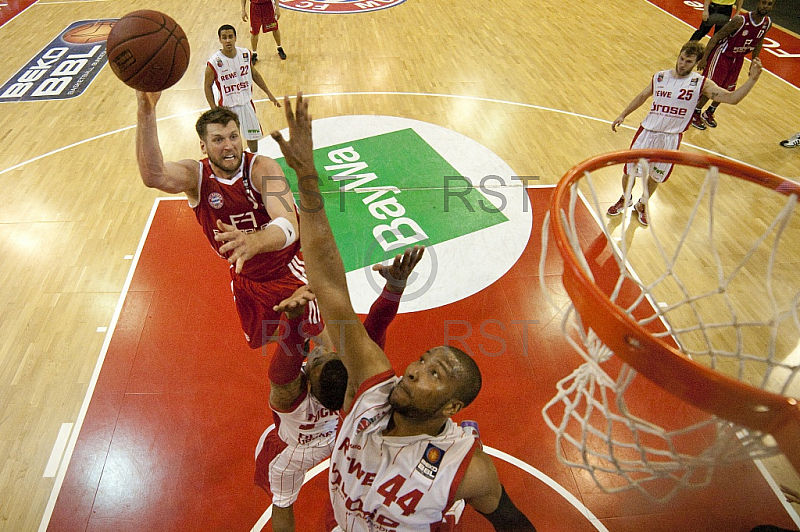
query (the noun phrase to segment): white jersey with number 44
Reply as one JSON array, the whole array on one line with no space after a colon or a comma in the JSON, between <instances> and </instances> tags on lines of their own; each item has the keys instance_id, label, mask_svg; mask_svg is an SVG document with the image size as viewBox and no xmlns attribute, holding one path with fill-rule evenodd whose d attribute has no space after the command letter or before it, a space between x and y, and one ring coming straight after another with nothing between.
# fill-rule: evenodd
<instances>
[{"instance_id":1,"label":"white jersey with number 44","mask_svg":"<svg viewBox=\"0 0 800 532\"><path fill-rule=\"evenodd\" d=\"M473 454L480 444L474 433L463 428L448 419L441 433L433 437L426 434L406 437L390 437L383 434L391 417L391 409L387 399L399 378L388 373L374 377L361 386L350 412L343 418L331 458L329 485L336 520L340 530L347 532L402 532L439 530L444 512L453 505L455 494Z\"/></svg>"}]
</instances>

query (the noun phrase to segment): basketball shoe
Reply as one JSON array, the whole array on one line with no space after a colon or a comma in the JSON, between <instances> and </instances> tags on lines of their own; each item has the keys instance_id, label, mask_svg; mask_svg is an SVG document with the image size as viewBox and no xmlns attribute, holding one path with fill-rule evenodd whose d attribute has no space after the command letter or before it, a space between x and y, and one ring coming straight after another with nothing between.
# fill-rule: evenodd
<instances>
[{"instance_id":1,"label":"basketball shoe","mask_svg":"<svg viewBox=\"0 0 800 532\"><path fill-rule=\"evenodd\" d=\"M702 118L708 126L713 128L717 127L717 123L714 118L714 112L709 109L702 113Z\"/></svg>"},{"instance_id":2,"label":"basketball shoe","mask_svg":"<svg viewBox=\"0 0 800 532\"><path fill-rule=\"evenodd\" d=\"M789 148L800 147L800 131L788 139L780 141L780 145L784 147Z\"/></svg>"},{"instance_id":3,"label":"basketball shoe","mask_svg":"<svg viewBox=\"0 0 800 532\"><path fill-rule=\"evenodd\" d=\"M625 205L625 200L624 196L621 196L618 201L607 210L607 214L611 216L616 216L623 212ZM630 200L627 202L630 203Z\"/></svg>"},{"instance_id":4,"label":"basketball shoe","mask_svg":"<svg viewBox=\"0 0 800 532\"><path fill-rule=\"evenodd\" d=\"M254 64L258 61L258 55L256 52L252 52L251 57L251 63Z\"/></svg>"},{"instance_id":5,"label":"basketball shoe","mask_svg":"<svg viewBox=\"0 0 800 532\"><path fill-rule=\"evenodd\" d=\"M696 128L702 130L706 130L706 125L701 115L701 111L695 110L692 116L691 121L691 125Z\"/></svg>"},{"instance_id":6,"label":"basketball shoe","mask_svg":"<svg viewBox=\"0 0 800 532\"><path fill-rule=\"evenodd\" d=\"M640 202L636 202L638 203L633 207L637 214L639 223L646 227L649 223L648 216L646 210L646 205Z\"/></svg>"},{"instance_id":7,"label":"basketball shoe","mask_svg":"<svg viewBox=\"0 0 800 532\"><path fill-rule=\"evenodd\" d=\"M282 48L283 47L278 47L277 50L277 52L281 60L286 60L287 56Z\"/></svg>"}]
</instances>

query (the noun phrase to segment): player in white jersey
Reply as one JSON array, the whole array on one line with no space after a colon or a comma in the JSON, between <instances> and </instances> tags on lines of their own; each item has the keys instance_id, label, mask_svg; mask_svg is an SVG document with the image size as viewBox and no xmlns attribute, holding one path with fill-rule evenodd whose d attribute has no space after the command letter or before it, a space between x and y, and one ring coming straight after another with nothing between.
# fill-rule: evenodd
<instances>
[{"instance_id":1,"label":"player in white jersey","mask_svg":"<svg viewBox=\"0 0 800 532\"><path fill-rule=\"evenodd\" d=\"M239 117L242 136L247 142L249 150L255 154L258 150L258 141L264 136L252 100L252 87L254 83L262 89L274 105L280 107L278 100L274 97L260 73L252 67L250 51L236 46L236 29L230 25L223 25L218 30L218 35L222 48L214 53L208 61L205 72L204 90L207 101L211 109L221 106L227 107L236 112ZM216 99L214 93L215 88L218 95Z\"/></svg>"},{"instance_id":2,"label":"player in white jersey","mask_svg":"<svg viewBox=\"0 0 800 532\"><path fill-rule=\"evenodd\" d=\"M697 41L690 41L682 47L674 69L656 73L650 82L612 123L612 130L616 132L627 116L642 105L652 96L653 102L650 111L641 124L631 144L630 149L678 149L684 132L688 127L696 104L701 95L722 103L736 104L746 96L755 84L762 70L760 60L753 61L747 82L735 91L724 90L711 80L694 73L693 69L703 54L705 47ZM646 227L649 223L646 207L647 202L659 184L667 180L672 170L672 163L656 163L650 165L649 175L644 179L642 196L634 206L639 222ZM623 193L619 200L607 210L607 214L613 216L621 213L632 203L632 197L626 197L630 177L642 177L643 171L639 163L628 163L625 168L622 180Z\"/></svg>"},{"instance_id":3,"label":"player in white jersey","mask_svg":"<svg viewBox=\"0 0 800 532\"><path fill-rule=\"evenodd\" d=\"M328 483L338 527L345 532L383 530L404 531L435 530L452 500L463 499L490 521L496 530L534 531L533 525L513 504L503 488L491 458L476 445L474 438L448 421L476 397L481 387L481 376L476 362L461 350L446 346L430 349L407 367L401 378L396 377L384 352L369 336L353 309L349 296L344 267L324 209L315 166L308 101L299 92L295 112L286 97L285 110L291 139L287 142L277 130L271 134L279 145L287 163L299 175L300 209L307 271L324 319L338 326L329 328L332 341L348 373L348 385L343 408L344 415L332 457ZM379 456L402 458L396 465L377 460ZM338 474L354 475L358 482L346 484ZM378 452L378 457L368 453L361 443L364 438L370 439L369 452ZM405 457L404 448L414 455Z\"/></svg>"},{"instance_id":4,"label":"player in white jersey","mask_svg":"<svg viewBox=\"0 0 800 532\"><path fill-rule=\"evenodd\" d=\"M284 312L285 319L281 320L281 335L269 367L270 389L270 405L275 423L263 433L256 449L256 464L255 483L273 495L273 531L278 532L295 532L293 507L303 483L305 473L331 455L338 423L338 411L342 405L347 385L347 372L340 360L324 346L319 346L310 352L305 367L302 371L304 341L307 337L303 330L304 307L315 298L307 284L274 308L275 312ZM407 279L424 253L424 247L417 247L412 254L398 255L391 266L377 265L373 268L387 279L386 287L372 306L365 322L371 338L382 346L385 342L386 330L396 315Z\"/></svg>"}]
</instances>

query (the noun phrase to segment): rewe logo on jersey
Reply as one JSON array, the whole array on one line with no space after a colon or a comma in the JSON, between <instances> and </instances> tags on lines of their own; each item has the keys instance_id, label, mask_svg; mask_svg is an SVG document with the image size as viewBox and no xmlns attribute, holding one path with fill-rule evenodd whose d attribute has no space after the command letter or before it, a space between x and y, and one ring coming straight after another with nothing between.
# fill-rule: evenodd
<instances>
[{"instance_id":1,"label":"rewe logo on jersey","mask_svg":"<svg viewBox=\"0 0 800 532\"><path fill-rule=\"evenodd\" d=\"M388 116L345 116L314 120L315 161L326 209L344 264L353 305L357 312L366 313L386 282L370 268L378 262L388 264L397 254L414 245L426 245L426 250L422 260L411 275L402 300L401 312L435 308L467 297L490 285L511 268L523 251L530 235L532 220L528 198L521 181L506 163L481 144L445 128L420 121ZM297 177L286 164L276 144L265 138L259 151L279 161L294 192L298 189ZM300 210L305 207L297 198Z\"/></svg>"},{"instance_id":2,"label":"rewe logo on jersey","mask_svg":"<svg viewBox=\"0 0 800 532\"><path fill-rule=\"evenodd\" d=\"M406 1L404 0L280 0L280 6L289 9L299 11L315 13L343 14L369 12L393 7Z\"/></svg>"}]
</instances>

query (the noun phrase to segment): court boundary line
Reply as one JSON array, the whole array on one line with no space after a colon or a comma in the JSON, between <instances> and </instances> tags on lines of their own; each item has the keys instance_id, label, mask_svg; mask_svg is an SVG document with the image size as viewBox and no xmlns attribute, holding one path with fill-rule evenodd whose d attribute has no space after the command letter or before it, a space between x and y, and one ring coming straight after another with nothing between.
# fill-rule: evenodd
<instances>
[{"instance_id":1,"label":"court boundary line","mask_svg":"<svg viewBox=\"0 0 800 532\"><path fill-rule=\"evenodd\" d=\"M69 465L81 431L89 405L92 399L99 376L123 306L128 294L131 282L160 201L180 200L185 198L176 197L162 198L155 198L149 217L144 228L116 306L107 330L97 361L78 415L75 421L54 482L39 528L39 532L46 532Z\"/></svg>"}]
</instances>

